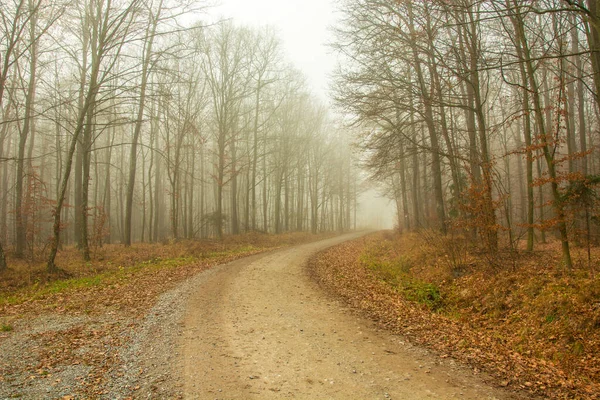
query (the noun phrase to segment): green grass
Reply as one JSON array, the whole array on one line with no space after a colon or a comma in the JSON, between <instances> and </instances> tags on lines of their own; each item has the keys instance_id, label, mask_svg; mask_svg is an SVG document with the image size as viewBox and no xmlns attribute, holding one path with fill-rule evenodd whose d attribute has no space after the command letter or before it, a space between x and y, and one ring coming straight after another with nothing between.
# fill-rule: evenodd
<instances>
[{"instance_id":1,"label":"green grass","mask_svg":"<svg viewBox=\"0 0 600 400\"><path fill-rule=\"evenodd\" d=\"M411 274L412 264L409 258L402 256L395 259L387 259L381 253L386 251L382 246L374 249L369 249L361 255L360 261L363 265L374 273L377 277L393 287L408 300L423 304L433 310L439 310L442 306L442 298L439 287L435 284L423 281L417 278Z\"/></svg>"},{"instance_id":2,"label":"green grass","mask_svg":"<svg viewBox=\"0 0 600 400\"><path fill-rule=\"evenodd\" d=\"M13 330L13 327L11 325L2 323L1 325L0 323L0 331L3 332L9 332Z\"/></svg>"},{"instance_id":3,"label":"green grass","mask_svg":"<svg viewBox=\"0 0 600 400\"><path fill-rule=\"evenodd\" d=\"M69 293L74 291L109 285L118 282L124 282L139 273L159 270L162 269L170 269L193 263L197 259L193 257L179 257L170 259L162 259L158 258L141 262L130 267L126 267L119 266L115 269L94 275L57 280L42 284L38 283L26 288L17 291L13 293L0 294L0 305L17 305L29 300L35 300L58 294Z\"/></svg>"},{"instance_id":4,"label":"green grass","mask_svg":"<svg viewBox=\"0 0 600 400\"><path fill-rule=\"evenodd\" d=\"M93 287L101 285L104 281L106 276L111 274L102 274L94 276L55 281L50 283L47 287L40 291L40 295L50 294L61 293L65 291L74 289L83 288Z\"/></svg>"},{"instance_id":5,"label":"green grass","mask_svg":"<svg viewBox=\"0 0 600 400\"><path fill-rule=\"evenodd\" d=\"M295 244L313 241L330 235L295 234L275 235L253 234L228 238L224 241L207 240L191 241L184 241L165 246L153 244L140 244L136 247L124 248L119 245L108 245L94 261L86 263L81 261L77 250L73 247L65 250L60 264L63 269L58 276L49 275L42 260L32 266L24 263L14 264L8 275L3 275L0 287L0 307L18 305L33 300L41 300L74 292L91 290L100 287L125 284L140 274L151 274L155 272L180 268L186 266L199 267L226 262L233 259Z\"/></svg>"},{"instance_id":6,"label":"green grass","mask_svg":"<svg viewBox=\"0 0 600 400\"><path fill-rule=\"evenodd\" d=\"M143 261L129 267L117 266L108 271L87 276L55 280L47 283L35 283L29 287L23 288L11 293L0 293L0 305L17 305L29 300L36 300L59 294L67 294L75 291L110 285L119 282L125 282L140 273L146 273L159 270L176 268L195 263L200 259L207 260L216 260L225 259L230 256L254 253L261 249L252 245L245 245L226 250L202 253L199 257L189 256L163 259L158 257Z\"/></svg>"},{"instance_id":7,"label":"green grass","mask_svg":"<svg viewBox=\"0 0 600 400\"><path fill-rule=\"evenodd\" d=\"M442 306L442 297L439 289L435 284L420 281L415 279L412 279L407 282L403 288L404 296L409 300L424 304L432 310L439 310Z\"/></svg>"}]
</instances>

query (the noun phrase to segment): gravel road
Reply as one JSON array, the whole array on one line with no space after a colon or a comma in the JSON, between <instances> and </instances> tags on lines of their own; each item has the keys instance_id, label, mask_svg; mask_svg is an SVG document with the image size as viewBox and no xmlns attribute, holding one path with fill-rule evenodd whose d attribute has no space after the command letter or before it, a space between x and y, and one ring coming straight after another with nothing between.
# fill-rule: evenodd
<instances>
[{"instance_id":1,"label":"gravel road","mask_svg":"<svg viewBox=\"0 0 600 400\"><path fill-rule=\"evenodd\" d=\"M314 399L513 399L513 394L495 388L484 382L484 376L457 365L451 360L439 358L423 349L412 346L399 337L380 330L322 291L310 278L304 267L309 257L318 251L357 236L353 234L295 247L237 262L212 271L195 290L188 303L180 346L184 397L192 399L279 399L283 398Z\"/></svg>"},{"instance_id":2,"label":"gravel road","mask_svg":"<svg viewBox=\"0 0 600 400\"><path fill-rule=\"evenodd\" d=\"M411 345L402 338L383 331L325 292L311 279L305 267L309 257L321 250L361 235L352 234L244 258L200 273L161 295L155 305L141 320L122 313L91 316L49 314L16 322L14 331L0 335L0 398L57 399L101 398L106 399L174 399L284 399L507 399L516 398L514 394L490 386L485 376ZM82 362L64 362L42 372L38 365L50 342L55 343L75 334L82 338L71 342L73 352L82 357ZM112 331L111 341L95 336L95 331ZM102 371L100 377L90 373L92 367ZM85 360L94 358L94 364L86 364Z\"/></svg>"}]
</instances>

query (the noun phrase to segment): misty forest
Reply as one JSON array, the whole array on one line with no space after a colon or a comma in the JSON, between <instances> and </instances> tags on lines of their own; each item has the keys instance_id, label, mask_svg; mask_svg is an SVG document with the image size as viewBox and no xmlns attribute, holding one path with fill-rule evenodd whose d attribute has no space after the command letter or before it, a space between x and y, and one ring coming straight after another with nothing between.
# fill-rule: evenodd
<instances>
[{"instance_id":1,"label":"misty forest","mask_svg":"<svg viewBox=\"0 0 600 400\"><path fill-rule=\"evenodd\" d=\"M117 241L129 246L132 242L215 236L258 230L277 233L293 230L343 230L350 227L350 211L356 188L349 145L323 105L310 96L299 73L286 61L275 33L268 29L249 29L226 22L205 26L200 20L187 25L180 21L196 5L165 2L95 2L59 5L40 1L34 3L16 2L3 9L2 134L2 243L13 245L16 257L34 256L36 249L49 247L48 269L53 269L53 258L59 246L75 243L89 260L90 247Z\"/></svg>"},{"instance_id":2,"label":"misty forest","mask_svg":"<svg viewBox=\"0 0 600 400\"><path fill-rule=\"evenodd\" d=\"M307 267L321 286L411 341L493 375L500 398L507 393L558 398L595 398L600 392L600 197L600 3L595 0L342 0L335 2L335 18L324 41L337 66L328 74L328 99L316 93L305 73L294 64L277 27L248 24L211 13L215 3L180 0L0 0L0 320L4 339L33 328L20 325L43 312L95 314L105 342L116 343L117 330L103 319L113 311L138 321L174 285L217 265L275 249L345 239L317 249ZM80 382L55 385L54 397L79 393L84 399L125 394L107 377L123 365L119 354L104 362L75 353L59 357L50 350L32 361L35 371L55 371L57 366L90 365ZM1 362L0 395L16 393L32 397L8 355ZM387 232L372 232L381 227L365 215L387 215L375 197L385 198L392 210ZM129 385L167 398L177 392L159 392L141 378ZM185 386L184 397L202 396ZM437 388L445 399L454 389ZM315 398L307 388L299 397Z\"/></svg>"}]
</instances>

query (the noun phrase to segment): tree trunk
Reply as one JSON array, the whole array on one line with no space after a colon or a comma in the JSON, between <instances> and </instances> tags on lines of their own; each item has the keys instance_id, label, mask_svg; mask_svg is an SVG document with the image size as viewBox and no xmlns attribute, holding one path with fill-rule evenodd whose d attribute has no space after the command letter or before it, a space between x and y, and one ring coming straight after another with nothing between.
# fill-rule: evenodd
<instances>
[{"instance_id":1,"label":"tree trunk","mask_svg":"<svg viewBox=\"0 0 600 400\"><path fill-rule=\"evenodd\" d=\"M430 95L425 83L425 78L422 71L421 64L421 60L419 59L417 45L413 42L411 45L416 76L419 90L423 100L425 122L428 130L430 141L432 159L431 166L433 177L434 199L435 197L436 211L439 228L442 234L446 234L447 230L442 181L441 170L440 149L438 141ZM407 2L407 6L409 19L409 29L412 37L418 36L415 30L414 23L414 19L411 2Z\"/></svg>"},{"instance_id":2,"label":"tree trunk","mask_svg":"<svg viewBox=\"0 0 600 400\"><path fill-rule=\"evenodd\" d=\"M595 90L591 92L594 96L597 110L600 111L600 8L597 0L587 0L589 13L587 16L587 34L590 51L590 56L592 67L592 74Z\"/></svg>"},{"instance_id":3,"label":"tree trunk","mask_svg":"<svg viewBox=\"0 0 600 400\"><path fill-rule=\"evenodd\" d=\"M230 145L231 153L232 170L231 183L231 233L234 235L238 235L240 232L239 228L238 211L238 202L237 177L238 173L237 168L237 158L236 139L232 138Z\"/></svg>"},{"instance_id":4,"label":"tree trunk","mask_svg":"<svg viewBox=\"0 0 600 400\"><path fill-rule=\"evenodd\" d=\"M30 39L31 43L30 50L31 55L30 62L29 81L25 105L25 111L23 127L19 137L17 167L16 178L16 203L15 207L16 219L16 241L15 256L19 258L23 257L27 243L27 216L23 207L25 167L25 149L28 136L32 129L33 121L32 111L34 106L37 74L37 45L36 35L37 13L31 0L29 2L30 14Z\"/></svg>"},{"instance_id":5,"label":"tree trunk","mask_svg":"<svg viewBox=\"0 0 600 400\"><path fill-rule=\"evenodd\" d=\"M200 217L200 221L204 221L205 211L205 169L204 154L205 150L204 149L205 143L202 141L200 149L200 208L199 213ZM203 222L200 227L200 237L203 238L206 236L204 224Z\"/></svg>"},{"instance_id":6,"label":"tree trunk","mask_svg":"<svg viewBox=\"0 0 600 400\"><path fill-rule=\"evenodd\" d=\"M525 34L522 16L515 0L513 0L515 8L518 10L518 14L511 15L511 19L515 28L515 32L524 57L523 61L526 69L528 83L528 87L532 94L533 105L535 118L539 131L539 135L543 142L541 146L548 170L548 174L553 197L553 205L556 215L557 221L557 227L561 238L563 257L563 261L568 269L571 270L573 266L571 257L564 210L564 206L558 186L556 166L553 148L551 150L552 138L545 125L544 114L539 92L539 87L535 78L535 68L532 61L530 49Z\"/></svg>"},{"instance_id":7,"label":"tree trunk","mask_svg":"<svg viewBox=\"0 0 600 400\"><path fill-rule=\"evenodd\" d=\"M103 200L102 202L106 218L106 222L108 226L108 233L105 239L106 243L112 243L111 214L112 193L111 186L111 168L112 150L116 133L116 127L113 125L111 134L107 139L107 145L105 163L104 192ZM113 116L116 116L116 111L113 103Z\"/></svg>"},{"instance_id":8,"label":"tree trunk","mask_svg":"<svg viewBox=\"0 0 600 400\"><path fill-rule=\"evenodd\" d=\"M84 149L83 142L78 139L76 153L74 181L73 183L74 203L74 207L75 211L74 216L73 228L74 240L79 248L81 245L81 234L82 230L81 223L81 219L82 213L80 212L82 205L83 165ZM80 84L79 91L78 108L81 112L84 108L86 93L85 93L87 81L87 72L89 67L88 62L88 54L90 43L90 39L88 31L88 26L90 22L89 14L86 10L82 24L82 60L80 68Z\"/></svg>"},{"instance_id":9,"label":"tree trunk","mask_svg":"<svg viewBox=\"0 0 600 400\"><path fill-rule=\"evenodd\" d=\"M84 121L89 110L95 102L98 89L97 80L100 67L100 59L95 59L92 65L92 69L89 88L83 107L80 109L76 128L71 141L67 155L65 169L61 185L56 207L54 211L53 233L47 265L47 269L49 273L55 273L58 269L55 264L55 260L59 245L61 226L61 214L67 190L72 165L73 157L77 143L84 127Z\"/></svg>"},{"instance_id":10,"label":"tree trunk","mask_svg":"<svg viewBox=\"0 0 600 400\"><path fill-rule=\"evenodd\" d=\"M151 70L150 66L152 54L153 41L155 36L157 24L161 13L162 5L162 0L159 4L156 15L150 14L150 20L146 32L143 53L143 60L141 80L137 114L131 146L130 153L130 160L128 180L125 216L124 237L124 246L131 246L132 215L133 209L133 201L137 164L137 148L143 122L146 97L146 92L149 75Z\"/></svg>"},{"instance_id":11,"label":"tree trunk","mask_svg":"<svg viewBox=\"0 0 600 400\"><path fill-rule=\"evenodd\" d=\"M161 212L162 212L161 195L160 194L162 189L161 182L162 177L161 174L161 164L160 159L156 159L155 174L154 194L153 192L154 200L154 219L153 224L154 228L153 233L152 240L154 243L158 242L160 238L159 234L161 227L160 222ZM154 148L158 150L159 141L158 132L155 133L154 139L155 141Z\"/></svg>"},{"instance_id":12,"label":"tree trunk","mask_svg":"<svg viewBox=\"0 0 600 400\"><path fill-rule=\"evenodd\" d=\"M427 24L427 32L429 39L429 46L428 57L429 61L428 65L429 69L429 73L432 79L432 86L438 98L439 103L438 107L439 111L439 123L441 130L442 136L446 145L446 151L448 162L450 168L452 181L455 189L453 195L455 204L458 204L460 200L460 193L462 192L459 168L454 152L454 146L450 137L446 114L446 108L444 105L444 100L437 63L437 59L435 55L435 51L432 47L434 44L434 40L429 12L427 8L425 9Z\"/></svg>"},{"instance_id":13,"label":"tree trunk","mask_svg":"<svg viewBox=\"0 0 600 400\"><path fill-rule=\"evenodd\" d=\"M305 167L299 163L298 164L297 186L298 192L297 196L296 221L296 231L301 232L303 229L303 221L304 215L303 217L304 203L304 173Z\"/></svg>"},{"instance_id":14,"label":"tree trunk","mask_svg":"<svg viewBox=\"0 0 600 400\"><path fill-rule=\"evenodd\" d=\"M493 172L492 163L489 153L487 134L487 125L484 112L484 101L481 91L478 62L480 54L479 49L479 37L476 19L473 10L470 5L467 12L469 20L465 28L469 30L466 33L466 38L469 55L469 63L470 85L472 89L474 108L474 113L476 117L481 159L481 167L483 175L482 187L483 199L483 210L481 210L484 218L485 235L488 248L492 253L496 253L498 249L498 230L496 220L495 210L493 202Z\"/></svg>"},{"instance_id":15,"label":"tree trunk","mask_svg":"<svg viewBox=\"0 0 600 400\"><path fill-rule=\"evenodd\" d=\"M290 201L289 188L289 174L286 167L284 171L284 177L283 175L284 183L284 213L283 223L284 221L283 227L285 232L289 231L290 209L289 205Z\"/></svg>"},{"instance_id":16,"label":"tree trunk","mask_svg":"<svg viewBox=\"0 0 600 400\"><path fill-rule=\"evenodd\" d=\"M580 171L584 176L588 176L588 163L587 146L586 120L585 109L585 94L586 90L584 84L582 58L581 56L573 56L576 69L576 73L577 81L576 88L578 107L577 105L578 121L578 132L580 149L583 154L580 163ZM572 48L571 50L573 54L577 54L580 50L579 39L579 34L577 29L572 29L571 34ZM573 26L576 26L577 18L572 15L571 20ZM574 114L571 119L575 120Z\"/></svg>"},{"instance_id":17,"label":"tree trunk","mask_svg":"<svg viewBox=\"0 0 600 400\"><path fill-rule=\"evenodd\" d=\"M81 209L75 211L81 213L81 231L80 233L81 245L84 261L90 261L90 253L88 237L88 210L89 190L90 174L91 160L92 134L94 118L94 106L91 106L88 110L85 127L83 133L83 177L81 195Z\"/></svg>"},{"instance_id":18,"label":"tree trunk","mask_svg":"<svg viewBox=\"0 0 600 400\"><path fill-rule=\"evenodd\" d=\"M275 201L274 205L275 209L274 214L274 225L275 233L277 234L281 233L281 202L282 182L282 178L283 172L282 174L281 170L276 173L277 175L275 182L275 196L274 201Z\"/></svg>"},{"instance_id":19,"label":"tree trunk","mask_svg":"<svg viewBox=\"0 0 600 400\"><path fill-rule=\"evenodd\" d=\"M257 175L258 149L258 119L259 115L260 93L262 85L261 81L259 76L257 87L255 101L255 109L253 131L252 165L252 180L251 184L252 210L252 230L256 230L256 218L257 208L256 193L257 181L256 183Z\"/></svg>"},{"instance_id":20,"label":"tree trunk","mask_svg":"<svg viewBox=\"0 0 600 400\"><path fill-rule=\"evenodd\" d=\"M4 162L2 165L2 177L1 179L2 185L0 188L2 195L1 199L0 216L0 242L6 242L8 238L8 228L7 224L8 206L8 189L9 185L8 178L8 162ZM8 139L5 148L9 149L11 146L11 136L8 136ZM0 148L0 157L4 157L4 150ZM2 128L3 132L8 124L3 124ZM4 146L4 134L3 135L3 144Z\"/></svg>"},{"instance_id":21,"label":"tree trunk","mask_svg":"<svg viewBox=\"0 0 600 400\"><path fill-rule=\"evenodd\" d=\"M0 241L0 272L3 272L7 270L7 264L4 251L2 245Z\"/></svg>"},{"instance_id":22,"label":"tree trunk","mask_svg":"<svg viewBox=\"0 0 600 400\"><path fill-rule=\"evenodd\" d=\"M533 166L532 136L531 127L531 119L529 111L530 103L528 90L523 90L524 129L524 137L526 149L526 169L527 191L527 251L533 251L534 245L534 205ZM523 64L520 63L522 82L523 89L527 87L527 82L526 73Z\"/></svg>"},{"instance_id":23,"label":"tree trunk","mask_svg":"<svg viewBox=\"0 0 600 400\"><path fill-rule=\"evenodd\" d=\"M402 201L403 223L406 230L410 232L411 228L408 201L406 177L406 164L404 152L404 144L402 143L399 145L401 146L400 150L401 154L400 163L400 180Z\"/></svg>"},{"instance_id":24,"label":"tree trunk","mask_svg":"<svg viewBox=\"0 0 600 400\"><path fill-rule=\"evenodd\" d=\"M217 236L219 240L223 240L223 216L222 203L224 179L225 157L225 140L224 135L220 134L218 140L218 150L217 193L216 225L217 231Z\"/></svg>"},{"instance_id":25,"label":"tree trunk","mask_svg":"<svg viewBox=\"0 0 600 400\"><path fill-rule=\"evenodd\" d=\"M244 195L244 232L250 232L250 208L251 186L250 188L251 182L251 168L246 167L244 183L245 181L245 187L243 191Z\"/></svg>"},{"instance_id":26,"label":"tree trunk","mask_svg":"<svg viewBox=\"0 0 600 400\"><path fill-rule=\"evenodd\" d=\"M196 158L194 154L192 154L191 159L191 171L189 174L189 184L188 193L189 199L188 199L187 222L187 227L188 231L187 235L187 239L191 239L195 237L194 220L194 200L195 164ZM192 140L192 148L195 152L195 147Z\"/></svg>"},{"instance_id":27,"label":"tree trunk","mask_svg":"<svg viewBox=\"0 0 600 400\"><path fill-rule=\"evenodd\" d=\"M263 205L262 203L263 209L263 230L266 234L268 231L268 196L267 183L268 185L267 172L266 158L264 155L262 159L263 181L262 189ZM266 137L263 141L263 155L266 154Z\"/></svg>"}]
</instances>

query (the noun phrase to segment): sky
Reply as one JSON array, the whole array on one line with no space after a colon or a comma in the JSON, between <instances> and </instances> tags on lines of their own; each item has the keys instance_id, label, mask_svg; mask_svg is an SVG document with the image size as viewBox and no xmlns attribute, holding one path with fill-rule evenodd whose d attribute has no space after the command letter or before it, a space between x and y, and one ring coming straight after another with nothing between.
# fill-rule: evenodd
<instances>
[{"instance_id":1,"label":"sky","mask_svg":"<svg viewBox=\"0 0 600 400\"><path fill-rule=\"evenodd\" d=\"M238 23L251 26L260 26L269 25L275 27L280 34L284 47L290 61L300 70L304 73L313 93L319 96L323 101L327 101L328 83L328 77L335 65L335 58L325 44L332 38L329 27L335 23L336 17L334 0L304 0L291 2L284 0L220 0L220 5L214 8L210 13L214 16L219 16L231 18Z\"/></svg>"}]
</instances>

